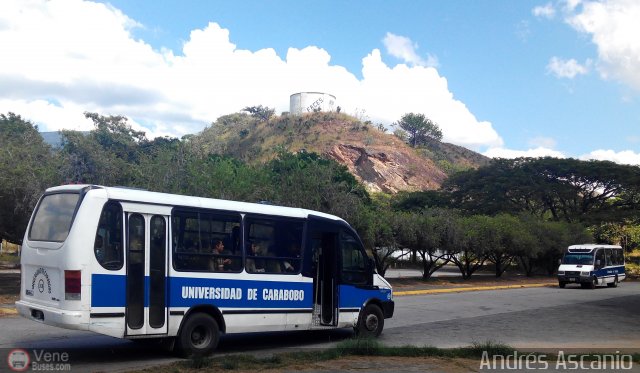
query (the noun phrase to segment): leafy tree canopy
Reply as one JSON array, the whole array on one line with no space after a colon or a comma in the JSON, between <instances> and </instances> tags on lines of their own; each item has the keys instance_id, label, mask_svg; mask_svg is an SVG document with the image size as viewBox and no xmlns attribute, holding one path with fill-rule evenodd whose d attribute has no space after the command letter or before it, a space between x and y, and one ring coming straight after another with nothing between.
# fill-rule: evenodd
<instances>
[{"instance_id":1,"label":"leafy tree canopy","mask_svg":"<svg viewBox=\"0 0 640 373\"><path fill-rule=\"evenodd\" d=\"M433 140L440 141L442 138L442 132L437 123L428 118L424 114L408 113L403 115L399 121L394 124L406 132L408 137L407 142L414 148Z\"/></svg>"}]
</instances>

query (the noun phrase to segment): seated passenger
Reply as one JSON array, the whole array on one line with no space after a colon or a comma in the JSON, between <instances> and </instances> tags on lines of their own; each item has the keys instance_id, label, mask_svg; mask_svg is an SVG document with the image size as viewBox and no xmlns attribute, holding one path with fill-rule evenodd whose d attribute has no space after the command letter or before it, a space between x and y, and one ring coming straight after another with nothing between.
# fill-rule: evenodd
<instances>
[{"instance_id":1,"label":"seated passenger","mask_svg":"<svg viewBox=\"0 0 640 373\"><path fill-rule=\"evenodd\" d=\"M214 259L210 263L209 269L215 271L228 271L232 270L231 265L233 261L229 258L222 256L231 254L226 250L225 250L223 241L219 239L214 241Z\"/></svg>"},{"instance_id":2,"label":"seated passenger","mask_svg":"<svg viewBox=\"0 0 640 373\"><path fill-rule=\"evenodd\" d=\"M285 255L288 259L283 262L282 266L285 272L298 272L300 263L300 256L301 250L299 245L293 242L287 247L287 251Z\"/></svg>"},{"instance_id":3,"label":"seated passenger","mask_svg":"<svg viewBox=\"0 0 640 373\"><path fill-rule=\"evenodd\" d=\"M257 244L253 242L249 244L249 250L247 251L246 268L247 272L252 273L264 273L266 268L264 259L260 258L262 253L262 249Z\"/></svg>"}]
</instances>

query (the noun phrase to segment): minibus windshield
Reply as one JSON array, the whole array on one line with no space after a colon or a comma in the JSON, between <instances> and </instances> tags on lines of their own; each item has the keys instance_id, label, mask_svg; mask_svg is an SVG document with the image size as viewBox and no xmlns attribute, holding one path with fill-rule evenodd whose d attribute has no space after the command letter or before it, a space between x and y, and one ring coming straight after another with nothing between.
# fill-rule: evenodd
<instances>
[{"instance_id":1,"label":"minibus windshield","mask_svg":"<svg viewBox=\"0 0 640 373\"><path fill-rule=\"evenodd\" d=\"M78 193L59 193L53 194L45 195L39 205L33 219L29 234L29 240L36 241L42 241L61 242L65 241L70 230L74 215L80 196Z\"/></svg>"},{"instance_id":2,"label":"minibus windshield","mask_svg":"<svg viewBox=\"0 0 640 373\"><path fill-rule=\"evenodd\" d=\"M579 265L589 265L593 264L593 253L566 253L562 261L562 264Z\"/></svg>"}]
</instances>

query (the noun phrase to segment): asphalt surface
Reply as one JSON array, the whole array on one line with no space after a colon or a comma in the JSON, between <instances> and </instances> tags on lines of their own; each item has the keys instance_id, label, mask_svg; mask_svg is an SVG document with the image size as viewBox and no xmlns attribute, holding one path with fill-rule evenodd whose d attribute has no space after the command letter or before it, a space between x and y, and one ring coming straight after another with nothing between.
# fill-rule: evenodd
<instances>
[{"instance_id":1,"label":"asphalt surface","mask_svg":"<svg viewBox=\"0 0 640 373\"><path fill-rule=\"evenodd\" d=\"M385 330L379 340L384 344L401 346L409 344L418 346L455 347L490 341L507 344L518 349L553 352L561 350L577 352L604 351L640 352L640 323L637 316L640 305L640 283L627 282L616 288L600 288L588 290L577 287L558 288L544 287L395 297L396 311L394 317L386 320ZM11 348L54 349L71 352L73 371L111 371L141 368L177 360L173 356L154 346L88 333L50 327L17 317L0 318L0 349L6 354ZM249 352L260 355L309 348L326 348L352 335L350 330L247 334L222 337L218 353ZM4 356L0 356L0 372L4 369Z\"/></svg>"}]
</instances>

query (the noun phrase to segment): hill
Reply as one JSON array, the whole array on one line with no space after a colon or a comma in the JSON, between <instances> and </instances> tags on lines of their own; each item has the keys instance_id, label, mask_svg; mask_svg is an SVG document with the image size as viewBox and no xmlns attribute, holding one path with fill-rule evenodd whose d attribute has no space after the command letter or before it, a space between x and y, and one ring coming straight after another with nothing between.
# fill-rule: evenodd
<instances>
[{"instance_id":1,"label":"hill","mask_svg":"<svg viewBox=\"0 0 640 373\"><path fill-rule=\"evenodd\" d=\"M439 188L448 175L460 170L475 168L489 163L488 158L465 148L450 144L437 142L420 149L411 148L396 136L380 131L369 123L364 123L353 117L337 113L312 113L299 116L287 115L277 116L265 121L243 113L235 113L220 118L200 133L187 138L199 154L216 154L232 156L248 162L265 162L275 157L281 149L293 152L303 151L316 152L343 164L372 191L395 193L402 191L433 190Z\"/></svg>"}]
</instances>

